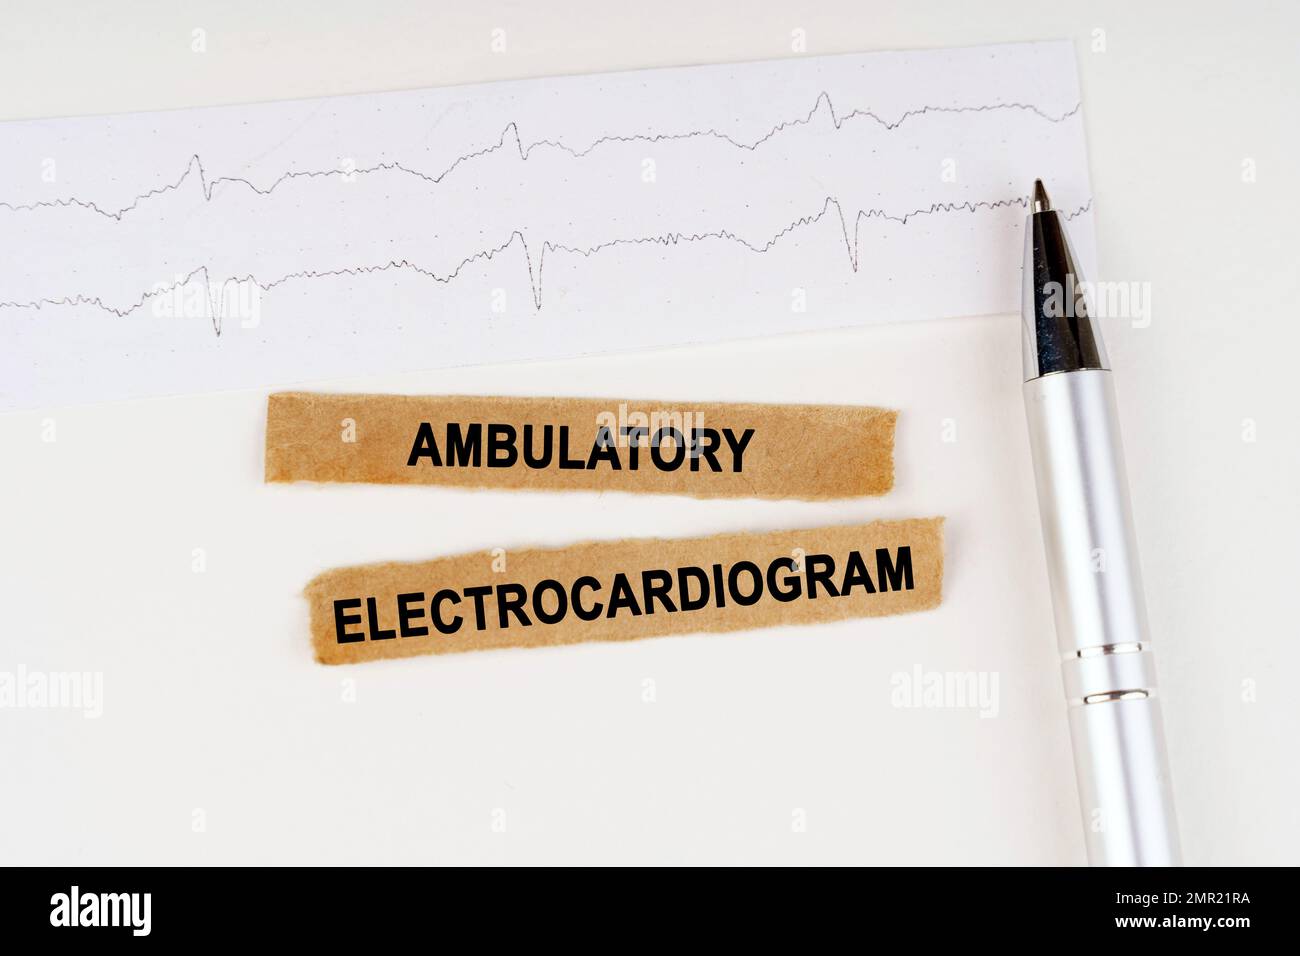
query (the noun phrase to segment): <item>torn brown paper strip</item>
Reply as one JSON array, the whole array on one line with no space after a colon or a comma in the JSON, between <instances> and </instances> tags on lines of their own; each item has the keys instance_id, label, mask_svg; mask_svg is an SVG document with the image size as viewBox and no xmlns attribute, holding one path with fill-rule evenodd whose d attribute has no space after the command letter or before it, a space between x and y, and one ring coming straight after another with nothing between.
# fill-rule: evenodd
<instances>
[{"instance_id":1,"label":"torn brown paper strip","mask_svg":"<svg viewBox=\"0 0 1300 956\"><path fill-rule=\"evenodd\" d=\"M385 563L332 570L317 577L306 587L316 659L328 664L473 650L549 646L588 641L614 641L699 632L718 632L886 615L933 608L941 601L943 568L943 518L928 518L788 531L730 534L684 539L635 539L583 543L563 548L471 553L419 563Z\"/></svg>"},{"instance_id":2,"label":"torn brown paper strip","mask_svg":"<svg viewBox=\"0 0 1300 956\"><path fill-rule=\"evenodd\" d=\"M691 403L650 400L280 393L269 396L265 469L266 481L362 482L540 490L610 490L695 496L824 499L883 494L892 488L895 411L865 406Z\"/></svg>"}]
</instances>

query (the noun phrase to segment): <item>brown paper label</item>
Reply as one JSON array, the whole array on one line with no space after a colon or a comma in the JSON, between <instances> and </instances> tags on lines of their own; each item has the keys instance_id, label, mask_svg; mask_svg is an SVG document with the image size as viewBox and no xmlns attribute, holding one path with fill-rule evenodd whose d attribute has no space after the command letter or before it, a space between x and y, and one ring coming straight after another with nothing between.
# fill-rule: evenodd
<instances>
[{"instance_id":1,"label":"brown paper label","mask_svg":"<svg viewBox=\"0 0 1300 956\"><path fill-rule=\"evenodd\" d=\"M893 440L896 411L861 406L692 403L641 400L279 393L268 398L265 477L267 481L366 482L544 490L611 490L696 496L823 499L884 494L893 484Z\"/></svg>"},{"instance_id":2,"label":"brown paper label","mask_svg":"<svg viewBox=\"0 0 1300 956\"><path fill-rule=\"evenodd\" d=\"M321 663L336 664L424 654L632 639L697 632L717 632L902 613L935 607L940 603L943 569L942 517L776 532L731 534L685 539L632 539L578 544L564 548L472 553L420 563L389 563L337 569L320 575L306 587L315 655Z\"/></svg>"}]
</instances>

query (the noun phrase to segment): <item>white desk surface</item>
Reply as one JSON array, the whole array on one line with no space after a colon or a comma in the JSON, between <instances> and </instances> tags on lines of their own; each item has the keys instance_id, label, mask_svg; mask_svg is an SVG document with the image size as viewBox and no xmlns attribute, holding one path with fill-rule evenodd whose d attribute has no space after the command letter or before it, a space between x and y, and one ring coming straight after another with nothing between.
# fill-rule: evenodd
<instances>
[{"instance_id":1,"label":"white desk surface","mask_svg":"<svg viewBox=\"0 0 1300 956\"><path fill-rule=\"evenodd\" d=\"M265 390L1 415L0 668L102 670L105 714L95 721L70 711L0 710L0 757L6 780L0 858L10 863L681 862L1077 864L1083 851L1021 403L1018 317L1006 314L603 358L350 380L369 389L867 403L900 407L896 492L840 504L721 502L583 494L545 496L384 487L266 487L260 479ZM1300 8L1284 3L866 3L607 4L146 2L124 5L11 1L0 37L0 118L20 118L176 107L789 55L791 30L804 29L810 54L1068 37L1077 40L1098 217L1101 278L1152 283L1150 327L1114 322L1106 330L1117 381L1187 863L1300 863L1296 591L1300 474L1296 92L1300 87ZM590 538L771 528L934 513L948 515L948 575L943 608L923 615L750 633L324 668L309 657L301 585L326 566ZM999 714L892 707L892 674L923 670L996 672ZM207 30L207 54L190 53L193 28ZM491 53L492 29L507 30L508 53ZM207 551L207 573L190 571L196 547ZM1242 182L1244 159L1254 159L1258 181ZM47 419L57 423L57 442L40 440Z\"/></svg>"}]
</instances>

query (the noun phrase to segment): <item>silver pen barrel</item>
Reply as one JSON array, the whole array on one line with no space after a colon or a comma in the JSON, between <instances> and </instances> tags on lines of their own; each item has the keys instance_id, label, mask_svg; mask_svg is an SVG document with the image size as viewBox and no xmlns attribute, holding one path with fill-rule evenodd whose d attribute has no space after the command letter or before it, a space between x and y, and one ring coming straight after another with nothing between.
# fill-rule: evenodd
<instances>
[{"instance_id":1,"label":"silver pen barrel","mask_svg":"<svg viewBox=\"0 0 1300 956\"><path fill-rule=\"evenodd\" d=\"M1026 231L1023 316L1026 408L1088 858L1091 865L1140 866L1180 865L1181 858L1151 643L1126 480L1112 378L1099 329L1090 316L1062 218L1052 207L1040 180L1036 185Z\"/></svg>"}]
</instances>

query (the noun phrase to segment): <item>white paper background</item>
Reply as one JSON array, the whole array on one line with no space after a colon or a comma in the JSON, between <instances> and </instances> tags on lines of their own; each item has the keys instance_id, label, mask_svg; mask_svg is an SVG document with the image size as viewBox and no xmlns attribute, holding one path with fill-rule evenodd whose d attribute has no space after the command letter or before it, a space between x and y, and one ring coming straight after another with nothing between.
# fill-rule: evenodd
<instances>
[{"instance_id":1,"label":"white paper background","mask_svg":"<svg viewBox=\"0 0 1300 956\"><path fill-rule=\"evenodd\" d=\"M0 337L0 409L310 381L324 377L568 356L871 323L1006 311L1019 303L1019 245L1030 182L1041 175L1076 226L1074 241L1092 262L1091 202L1076 70L1069 43L775 60L204 109L0 124Z\"/></svg>"}]
</instances>

